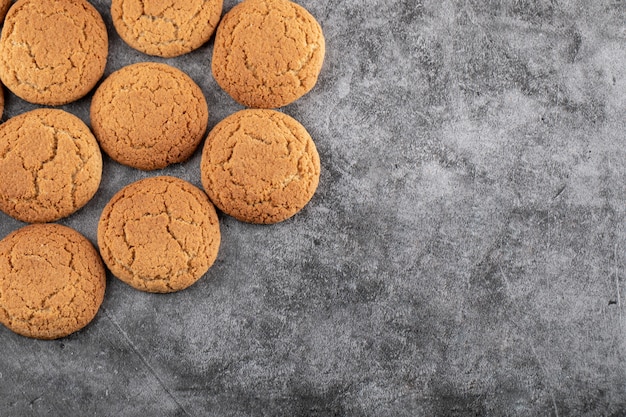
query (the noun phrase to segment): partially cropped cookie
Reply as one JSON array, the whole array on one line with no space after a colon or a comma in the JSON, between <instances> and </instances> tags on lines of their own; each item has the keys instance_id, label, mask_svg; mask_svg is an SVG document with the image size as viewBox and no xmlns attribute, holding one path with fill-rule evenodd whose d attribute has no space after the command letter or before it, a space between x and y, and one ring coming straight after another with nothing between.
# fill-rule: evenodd
<instances>
[{"instance_id":1,"label":"partially cropped cookie","mask_svg":"<svg viewBox=\"0 0 626 417\"><path fill-rule=\"evenodd\" d=\"M27 226L11 233L0 242L0 322L14 332L29 337L41 339L54 339L66 336L83 328L94 318L103 300L106 283L106 274L98 253L88 240L75 230L56 224L40 224Z\"/></svg>"},{"instance_id":2,"label":"partially cropped cookie","mask_svg":"<svg viewBox=\"0 0 626 417\"><path fill-rule=\"evenodd\" d=\"M0 126L0 206L0 210L21 221L32 223L51 222L70 215L85 205L94 195L99 187L102 171L102 157L96 140L89 129L78 117L59 109L37 109L11 118Z\"/></svg>"},{"instance_id":3,"label":"partially cropped cookie","mask_svg":"<svg viewBox=\"0 0 626 417\"><path fill-rule=\"evenodd\" d=\"M318 185L320 173L320 160L314 142L303 126L294 119L282 113L272 110L250 110L237 112L218 123L210 133L204 145L201 163L202 184L213 203L221 210L227 214L245 222L270 224L282 221L292 216L302 209L311 199Z\"/></svg>"},{"instance_id":4,"label":"partially cropped cookie","mask_svg":"<svg viewBox=\"0 0 626 417\"><path fill-rule=\"evenodd\" d=\"M98 244L104 261L114 275L134 288L148 292L167 293L184 289L196 282L216 260L220 243L220 232L217 214L213 206L204 193L193 185L183 180L168 176L161 176L143 179L127 186L117 193L105 207L98 225Z\"/></svg>"},{"instance_id":5,"label":"partially cropped cookie","mask_svg":"<svg viewBox=\"0 0 626 417\"><path fill-rule=\"evenodd\" d=\"M238 102L248 107L263 108L275 108L284 106L296 100L311 90L316 83L321 69L325 52L325 42L320 25L310 13L302 7L288 0L245 0L234 7L223 17L216 32L212 64L213 75L219 85Z\"/></svg>"},{"instance_id":6,"label":"partially cropped cookie","mask_svg":"<svg viewBox=\"0 0 626 417\"><path fill-rule=\"evenodd\" d=\"M222 0L113 0L111 6L111 14L116 31L127 44L135 49L150 55L165 57L175 57L193 51L208 41L218 24L222 10Z\"/></svg>"},{"instance_id":7,"label":"partially cropped cookie","mask_svg":"<svg viewBox=\"0 0 626 417\"><path fill-rule=\"evenodd\" d=\"M191 156L201 141L208 123L208 107L202 91L190 77L181 71L166 64L154 63L137 63L123 68L110 75L98 88L94 94L90 108L92 129L102 148L110 157L122 164L144 170L151 170L163 168L170 164L182 162Z\"/></svg>"},{"instance_id":8,"label":"partially cropped cookie","mask_svg":"<svg viewBox=\"0 0 626 417\"><path fill-rule=\"evenodd\" d=\"M0 83L0 117L2 116L4 109L5 102L4 95L4 89Z\"/></svg>"},{"instance_id":9,"label":"partially cropped cookie","mask_svg":"<svg viewBox=\"0 0 626 417\"><path fill-rule=\"evenodd\" d=\"M0 22L1 24L5 17L7 12L11 5L11 0L0 0Z\"/></svg>"},{"instance_id":10,"label":"partially cropped cookie","mask_svg":"<svg viewBox=\"0 0 626 417\"><path fill-rule=\"evenodd\" d=\"M0 77L5 86L22 99L35 104L52 105L61 105L77 100L85 95L93 88L104 72L108 50L108 41L106 28L100 14L87 0L19 0L7 13L0 39Z\"/></svg>"}]
</instances>

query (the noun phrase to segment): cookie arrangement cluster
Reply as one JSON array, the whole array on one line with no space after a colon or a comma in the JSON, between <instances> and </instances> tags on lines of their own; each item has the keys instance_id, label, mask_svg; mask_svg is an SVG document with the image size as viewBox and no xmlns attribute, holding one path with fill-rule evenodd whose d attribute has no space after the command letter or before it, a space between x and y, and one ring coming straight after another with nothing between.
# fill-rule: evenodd
<instances>
[{"instance_id":1,"label":"cookie arrangement cluster","mask_svg":"<svg viewBox=\"0 0 626 417\"><path fill-rule=\"evenodd\" d=\"M13 117L0 126L0 211L28 224L0 240L0 322L20 335L44 339L62 338L84 327L94 318L104 298L107 267L114 276L140 291L167 293L185 289L202 277L217 259L221 238L217 209L245 223L272 224L292 217L310 201L319 183L320 161L313 139L298 121L275 109L291 103L313 89L324 60L325 46L321 26L306 9L289 0L243 0L222 17L222 0L112 0L111 15L117 34L131 47L152 56L173 58L197 49L215 35L211 68L216 82L237 102L248 108L221 120L205 137L200 166L202 190L182 179L160 175L137 181L119 190L103 209L97 226L97 249L78 232L54 222L80 210L98 191L102 173L102 150L116 162L140 170L154 170L185 161L197 150L206 134L209 110L201 88L184 72L169 65L152 62L132 64L113 72L98 86L91 99L89 127L75 116L61 109L41 108ZM89 94L103 76L108 54L107 30L100 13L86 0L20 0L8 9L10 1L0 1L0 15L7 12L0 38L0 81L16 95L27 102L48 106L66 104Z\"/></svg>"}]
</instances>

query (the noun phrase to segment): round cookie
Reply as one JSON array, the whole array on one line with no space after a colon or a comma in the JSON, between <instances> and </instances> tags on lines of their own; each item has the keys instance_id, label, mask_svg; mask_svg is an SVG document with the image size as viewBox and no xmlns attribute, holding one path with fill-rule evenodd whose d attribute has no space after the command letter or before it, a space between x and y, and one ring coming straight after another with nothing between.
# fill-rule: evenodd
<instances>
[{"instance_id":1,"label":"round cookie","mask_svg":"<svg viewBox=\"0 0 626 417\"><path fill-rule=\"evenodd\" d=\"M263 108L277 108L293 102L312 89L316 82L321 69L325 52L325 43L321 27L312 15L302 7L287 0L246 0L234 7L223 17L216 32L212 64L213 75L219 85L238 102L248 107Z\"/></svg>"},{"instance_id":2,"label":"round cookie","mask_svg":"<svg viewBox=\"0 0 626 417\"><path fill-rule=\"evenodd\" d=\"M144 179L133 183L120 190L104 208L98 226L98 244L104 261L114 275L136 289L149 292L168 293L184 289L196 282L216 260L220 243L220 232L217 214L213 206L204 193L193 185L183 180L168 176L158 176Z\"/></svg>"},{"instance_id":3,"label":"round cookie","mask_svg":"<svg viewBox=\"0 0 626 417\"><path fill-rule=\"evenodd\" d=\"M11 0L0 0L0 23L2 23L5 17L7 12L11 5Z\"/></svg>"},{"instance_id":4,"label":"round cookie","mask_svg":"<svg viewBox=\"0 0 626 417\"><path fill-rule=\"evenodd\" d=\"M93 88L104 72L108 50L108 41L106 29L101 16L91 4L84 0L19 0L7 13L0 39L0 78L7 88L26 101L37 104L50 105L60 105L74 101L84 96Z\"/></svg>"},{"instance_id":5,"label":"round cookie","mask_svg":"<svg viewBox=\"0 0 626 417\"><path fill-rule=\"evenodd\" d=\"M96 140L89 129L78 117L59 109L37 109L11 118L0 126L0 206L0 210L21 221L32 223L51 222L70 215L82 207L93 197L99 186L102 173L102 157Z\"/></svg>"},{"instance_id":6,"label":"round cookie","mask_svg":"<svg viewBox=\"0 0 626 417\"><path fill-rule=\"evenodd\" d=\"M175 57L193 51L208 41L215 29L220 19L223 0L113 0L111 6L111 14L116 31L129 46L146 54L163 57Z\"/></svg>"},{"instance_id":7,"label":"round cookie","mask_svg":"<svg viewBox=\"0 0 626 417\"><path fill-rule=\"evenodd\" d=\"M86 238L76 231L65 226L54 224L38 224L24 227L13 232L0 241L0 322L14 332L29 337L41 339L53 339L63 337L79 330L93 320L103 300L106 283L106 273L96 250Z\"/></svg>"},{"instance_id":8,"label":"round cookie","mask_svg":"<svg viewBox=\"0 0 626 417\"><path fill-rule=\"evenodd\" d=\"M204 95L196 83L183 72L166 64L154 63L137 63L123 68L110 75L98 88L93 97L90 110L92 129L102 148L110 157L122 164L144 170L151 170L163 168L170 164L182 162L191 156L201 141L208 123L208 108Z\"/></svg>"},{"instance_id":9,"label":"round cookie","mask_svg":"<svg viewBox=\"0 0 626 417\"><path fill-rule=\"evenodd\" d=\"M312 197L318 185L320 173L320 160L314 143L309 134L301 124L285 114L272 110L249 110L238 112L221 121L210 133L204 145L201 163L202 184L213 203L223 212L245 222L268 224L279 222L292 216L302 209Z\"/></svg>"}]
</instances>

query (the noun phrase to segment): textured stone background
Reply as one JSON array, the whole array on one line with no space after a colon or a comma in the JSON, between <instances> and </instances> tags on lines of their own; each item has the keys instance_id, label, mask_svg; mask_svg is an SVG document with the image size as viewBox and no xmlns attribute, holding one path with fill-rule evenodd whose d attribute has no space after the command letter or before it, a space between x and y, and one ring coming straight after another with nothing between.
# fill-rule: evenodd
<instances>
[{"instance_id":1,"label":"textured stone background","mask_svg":"<svg viewBox=\"0 0 626 417\"><path fill-rule=\"evenodd\" d=\"M320 22L327 37L327 56L319 82L310 94L282 110L300 121L312 134L322 158L322 175L318 191L306 209L289 221L271 226L253 226L221 216L223 242L217 262L204 278L184 292L163 296L138 292L110 276L103 307L92 324L68 338L48 342L26 339L0 327L0 415L327 416L619 416L626 414L625 252L626 146L626 3L622 0L345 0L329 1L299 0ZM151 60L167 62L188 72L203 89L210 107L210 126L241 108L219 89L210 73L211 43L186 57L164 60L144 56L123 44L112 29L108 1L94 1L109 26L110 56L106 74L133 62ZM97 220L108 199L126 183L163 172L199 184L199 151L189 162L151 173L132 170L105 159L102 187L90 205L61 223L74 227L95 242ZM5 119L34 108L8 93ZM89 97L64 108L88 121ZM0 236L23 225L0 213ZM225 11L237 2L226 0Z\"/></svg>"}]
</instances>

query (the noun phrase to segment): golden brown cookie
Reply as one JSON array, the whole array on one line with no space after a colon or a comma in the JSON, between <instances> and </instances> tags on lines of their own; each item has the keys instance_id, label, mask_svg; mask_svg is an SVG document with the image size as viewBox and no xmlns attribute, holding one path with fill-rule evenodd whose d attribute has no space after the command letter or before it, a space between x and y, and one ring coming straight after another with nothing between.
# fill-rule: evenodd
<instances>
[{"instance_id":1,"label":"golden brown cookie","mask_svg":"<svg viewBox=\"0 0 626 417\"><path fill-rule=\"evenodd\" d=\"M0 23L2 23L5 17L7 12L11 5L11 0L0 0Z\"/></svg>"},{"instance_id":2,"label":"golden brown cookie","mask_svg":"<svg viewBox=\"0 0 626 417\"><path fill-rule=\"evenodd\" d=\"M208 123L208 109L204 95L195 82L183 72L166 64L152 63L139 63L127 66L110 75L97 89L91 102L91 125L102 148L110 157L122 164L145 170L161 169L170 164L182 162L190 157L201 141Z\"/></svg>"},{"instance_id":3,"label":"golden brown cookie","mask_svg":"<svg viewBox=\"0 0 626 417\"><path fill-rule=\"evenodd\" d=\"M204 193L193 185L183 180L168 176L147 178L130 184L117 193L105 207L98 225L98 244L104 261L114 275L136 289L149 292L168 293L184 289L196 282L216 260L220 243L220 232L217 214L213 206Z\"/></svg>"},{"instance_id":4,"label":"golden brown cookie","mask_svg":"<svg viewBox=\"0 0 626 417\"><path fill-rule=\"evenodd\" d=\"M222 0L112 0L111 13L114 25L121 38L131 47L147 54L164 57L175 57L189 52L198 48L209 40L219 21L222 9Z\"/></svg>"},{"instance_id":5,"label":"golden brown cookie","mask_svg":"<svg viewBox=\"0 0 626 417\"><path fill-rule=\"evenodd\" d=\"M263 108L277 108L291 103L312 89L316 82L321 69L325 52L325 43L321 27L312 15L302 7L287 0L246 0L233 7L224 17L217 28L212 63L213 75L219 85L238 102L248 107Z\"/></svg>"},{"instance_id":6,"label":"golden brown cookie","mask_svg":"<svg viewBox=\"0 0 626 417\"><path fill-rule=\"evenodd\" d=\"M101 77L104 71L108 50L108 41L106 29L101 16L91 4L84 0L20 0L7 13L0 39L0 78L7 88L23 99L32 103L48 105L62 105L76 100L87 94Z\"/></svg>"},{"instance_id":7,"label":"golden brown cookie","mask_svg":"<svg viewBox=\"0 0 626 417\"><path fill-rule=\"evenodd\" d=\"M0 126L0 206L0 210L19 220L32 223L51 222L70 215L85 205L93 196L99 187L102 171L102 157L96 140L86 125L76 116L59 109L37 109L11 118Z\"/></svg>"},{"instance_id":8,"label":"golden brown cookie","mask_svg":"<svg viewBox=\"0 0 626 417\"><path fill-rule=\"evenodd\" d=\"M282 221L292 216L303 208L312 197L318 185L320 173L320 160L314 143L309 134L301 124L285 114L272 110L243 110L228 117L216 125L209 135L204 146L201 163L202 184L213 203L223 212L245 222L270 224Z\"/></svg>"},{"instance_id":9,"label":"golden brown cookie","mask_svg":"<svg viewBox=\"0 0 626 417\"><path fill-rule=\"evenodd\" d=\"M66 336L83 328L94 318L103 300L106 283L106 274L98 253L89 241L77 231L58 224L39 224L27 226L11 233L0 242L0 322L14 332L29 337L41 339L53 339Z\"/></svg>"}]
</instances>

